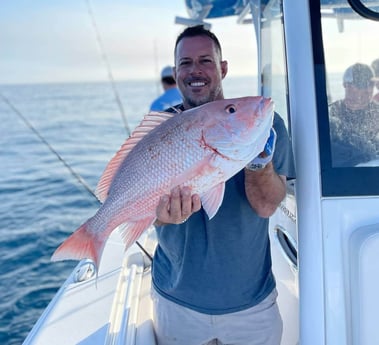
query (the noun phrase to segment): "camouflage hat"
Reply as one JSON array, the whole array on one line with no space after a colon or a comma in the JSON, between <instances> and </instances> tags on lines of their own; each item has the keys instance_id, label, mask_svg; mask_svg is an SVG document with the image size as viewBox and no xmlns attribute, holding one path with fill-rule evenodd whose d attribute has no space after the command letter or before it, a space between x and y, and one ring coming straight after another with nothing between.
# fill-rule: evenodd
<instances>
[{"instance_id":1,"label":"camouflage hat","mask_svg":"<svg viewBox=\"0 0 379 345\"><path fill-rule=\"evenodd\" d=\"M356 87L361 89L373 86L374 79L374 73L371 67L365 64L357 63L349 67L348 67L344 74L343 79L344 84L351 84Z\"/></svg>"}]
</instances>

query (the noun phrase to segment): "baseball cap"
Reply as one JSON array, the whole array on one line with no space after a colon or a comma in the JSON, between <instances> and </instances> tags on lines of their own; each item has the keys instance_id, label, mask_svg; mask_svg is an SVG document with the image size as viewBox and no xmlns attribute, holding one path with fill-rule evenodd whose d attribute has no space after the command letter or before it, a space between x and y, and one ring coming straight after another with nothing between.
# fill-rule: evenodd
<instances>
[{"instance_id":1,"label":"baseball cap","mask_svg":"<svg viewBox=\"0 0 379 345\"><path fill-rule=\"evenodd\" d=\"M362 89L366 88L373 85L374 72L371 67L365 64L357 63L349 67L348 67L343 76L343 82L346 83L351 84L356 87Z\"/></svg>"},{"instance_id":2,"label":"baseball cap","mask_svg":"<svg viewBox=\"0 0 379 345\"><path fill-rule=\"evenodd\" d=\"M173 77L173 67L171 66L167 66L163 68L161 72L161 78L169 77Z\"/></svg>"}]
</instances>

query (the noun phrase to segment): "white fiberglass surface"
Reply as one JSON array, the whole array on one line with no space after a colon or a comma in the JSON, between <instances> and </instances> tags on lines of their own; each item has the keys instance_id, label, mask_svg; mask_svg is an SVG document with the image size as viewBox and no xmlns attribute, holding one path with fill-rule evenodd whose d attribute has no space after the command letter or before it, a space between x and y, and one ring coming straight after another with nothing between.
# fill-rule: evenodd
<instances>
[{"instance_id":1,"label":"white fiberglass surface","mask_svg":"<svg viewBox=\"0 0 379 345\"><path fill-rule=\"evenodd\" d=\"M350 239L350 277L351 315L352 323L356 326L351 328L353 344L367 345L379 343L379 330L377 326L377 312L379 308L378 288L379 284L379 266L375 264L378 258L379 242L379 224L374 224L361 227L355 230Z\"/></svg>"},{"instance_id":2,"label":"white fiberglass surface","mask_svg":"<svg viewBox=\"0 0 379 345\"><path fill-rule=\"evenodd\" d=\"M377 326L373 325L374 320L377 320L377 312L379 304L379 298L376 292L379 284L377 263L379 248L379 198L369 198L334 199L324 200L322 204L323 222L323 266L325 278L325 302L326 336L327 344L339 344L366 345L377 344L378 336Z\"/></svg>"},{"instance_id":3,"label":"white fiberglass surface","mask_svg":"<svg viewBox=\"0 0 379 345\"><path fill-rule=\"evenodd\" d=\"M270 219L270 235L272 262L273 272L275 276L278 293L278 304L283 322L283 332L281 345L292 345L297 344L299 338L298 287L297 254L296 217L296 208L295 199L292 194L288 194L275 213Z\"/></svg>"}]
</instances>

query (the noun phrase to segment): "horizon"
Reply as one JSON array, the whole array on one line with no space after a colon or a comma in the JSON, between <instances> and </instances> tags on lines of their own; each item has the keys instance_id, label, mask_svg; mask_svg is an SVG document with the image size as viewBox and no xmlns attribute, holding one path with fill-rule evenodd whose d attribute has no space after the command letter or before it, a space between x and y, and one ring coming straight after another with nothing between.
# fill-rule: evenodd
<instances>
[{"instance_id":1,"label":"horizon","mask_svg":"<svg viewBox=\"0 0 379 345\"><path fill-rule=\"evenodd\" d=\"M22 86L43 85L47 85L52 84L50 85L75 84L93 84L110 83L110 79L104 79L102 80L87 80L57 81L35 82L26 82L4 83L0 83L0 86ZM146 82L159 83L160 86L160 81L153 77L145 77L147 78L133 79L126 79L114 80L115 83L142 83ZM231 79L235 80L236 79L244 79L257 78L257 75L252 74L250 75L244 74L246 75L229 75L229 73L223 81Z\"/></svg>"},{"instance_id":2,"label":"horizon","mask_svg":"<svg viewBox=\"0 0 379 345\"><path fill-rule=\"evenodd\" d=\"M26 0L15 0L2 3L0 14L0 39L2 51L0 55L0 85L40 84L51 83L98 82L109 80L108 62L113 79L118 81L159 79L161 67L173 64L174 56L173 52L177 35L184 29L183 25L175 24L175 16L188 17L184 0L177 1L163 0L158 3L153 0L143 0L126 4L123 0L113 0L106 2L99 0L91 0L55 2L38 1L32 3ZM256 76L258 67L254 25L237 24L237 15L206 20L212 25L211 29L221 41L224 59L228 61L228 77ZM359 39L359 21L352 21L347 29L353 32L345 37L340 35L336 21L332 17L323 23L330 36L335 38L329 40L335 49L348 51L356 27L357 35L355 39ZM327 59L335 63L327 66L329 71L339 73L355 62L369 63L378 56L373 49L371 55L361 56L359 51L343 55L343 60ZM375 45L375 36L371 35L367 40ZM374 27L375 23L370 23L366 28ZM97 37L95 27L100 35L100 39ZM103 50L100 49L99 39L102 44ZM90 12L95 20L94 24ZM89 9L86 4L91 4Z\"/></svg>"},{"instance_id":3,"label":"horizon","mask_svg":"<svg viewBox=\"0 0 379 345\"><path fill-rule=\"evenodd\" d=\"M143 0L137 3L126 4L121 0L113 0L106 3L100 0L92 0L88 9L85 1L66 0L65 2L36 2L30 3L26 0L16 0L2 4L0 15L0 40L2 44L2 53L0 57L0 85L93 81L109 80L107 62L115 80L146 80L159 78L161 68L166 65L173 65L174 56L173 51L177 35L184 29L183 25L175 24L175 16L188 17L184 0L176 2L164 0L158 3L152 0ZM257 69L254 29L252 25L237 25L237 15L225 18L206 20L212 24L211 31L217 35L221 43L223 51L223 58L229 62L229 76L253 75ZM96 27L100 37L96 35Z\"/></svg>"}]
</instances>

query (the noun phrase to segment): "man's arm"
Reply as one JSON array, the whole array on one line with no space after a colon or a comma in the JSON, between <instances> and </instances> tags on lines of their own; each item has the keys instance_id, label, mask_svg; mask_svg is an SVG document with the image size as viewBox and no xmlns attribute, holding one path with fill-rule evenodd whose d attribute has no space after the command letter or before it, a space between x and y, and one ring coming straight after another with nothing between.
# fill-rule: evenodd
<instances>
[{"instance_id":1,"label":"man's arm","mask_svg":"<svg viewBox=\"0 0 379 345\"><path fill-rule=\"evenodd\" d=\"M273 214L282 200L283 200L286 194L286 177L282 175L278 175L274 170L272 162L271 162L266 165L264 169L252 171L245 169L245 191L248 199L251 206L260 217L267 218Z\"/></svg>"}]
</instances>

